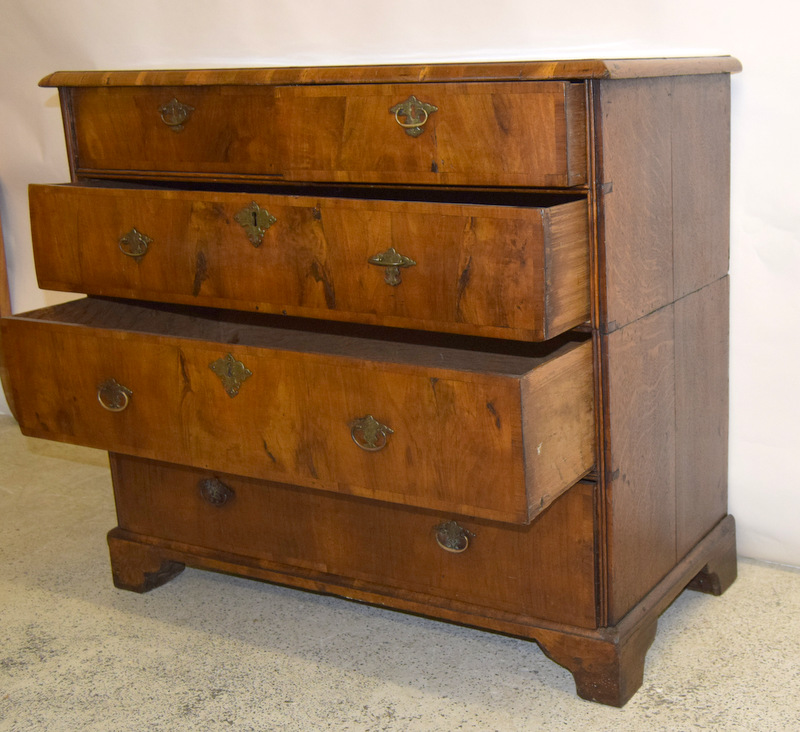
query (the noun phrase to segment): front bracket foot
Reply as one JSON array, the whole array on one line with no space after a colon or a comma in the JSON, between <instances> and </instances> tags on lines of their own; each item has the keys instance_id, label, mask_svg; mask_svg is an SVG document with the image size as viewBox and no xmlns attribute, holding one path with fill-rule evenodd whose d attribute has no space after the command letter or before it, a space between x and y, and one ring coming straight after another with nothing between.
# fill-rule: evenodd
<instances>
[{"instance_id":1,"label":"front bracket foot","mask_svg":"<svg viewBox=\"0 0 800 732\"><path fill-rule=\"evenodd\" d=\"M546 655L572 673L576 686L577 694L583 699L621 708L642 685L646 654L656 635L657 617L651 621L643 623L623 639L611 631L606 639L594 637L554 634L552 641L536 639Z\"/></svg>"},{"instance_id":2,"label":"front bracket foot","mask_svg":"<svg viewBox=\"0 0 800 732\"><path fill-rule=\"evenodd\" d=\"M125 537L119 529L115 529L108 533L108 541L114 585L118 588L140 593L147 592L166 583L182 572L186 565L162 557L157 547L133 541Z\"/></svg>"}]
</instances>

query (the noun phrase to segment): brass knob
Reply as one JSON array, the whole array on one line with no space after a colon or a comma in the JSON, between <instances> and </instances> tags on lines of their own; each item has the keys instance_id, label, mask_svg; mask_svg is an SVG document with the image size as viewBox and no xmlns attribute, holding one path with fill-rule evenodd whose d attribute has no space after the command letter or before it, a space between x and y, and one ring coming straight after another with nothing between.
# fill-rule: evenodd
<instances>
[{"instance_id":1,"label":"brass knob","mask_svg":"<svg viewBox=\"0 0 800 732\"><path fill-rule=\"evenodd\" d=\"M393 430L389 427L379 422L371 415L366 416L355 420L350 423L351 431L351 437L357 446L366 451L378 451L383 449L387 445L389 435L393 434Z\"/></svg>"},{"instance_id":2,"label":"brass knob","mask_svg":"<svg viewBox=\"0 0 800 732\"><path fill-rule=\"evenodd\" d=\"M219 507L230 501L235 497L235 493L232 488L217 478L208 478L200 481L198 485L199 491L202 498L215 507Z\"/></svg>"},{"instance_id":3,"label":"brass knob","mask_svg":"<svg viewBox=\"0 0 800 732\"><path fill-rule=\"evenodd\" d=\"M195 108L180 102L174 98L158 109L161 120L175 132L180 132L184 127L185 124L189 119Z\"/></svg>"},{"instance_id":4,"label":"brass knob","mask_svg":"<svg viewBox=\"0 0 800 732\"><path fill-rule=\"evenodd\" d=\"M448 521L434 527L435 537L437 544L446 551L453 553L461 553L467 550L470 542L470 538L475 536L472 532L462 527L456 521Z\"/></svg>"},{"instance_id":5,"label":"brass knob","mask_svg":"<svg viewBox=\"0 0 800 732\"><path fill-rule=\"evenodd\" d=\"M97 395L98 400L102 407L107 410L113 412L120 412L126 409L129 404L132 391L112 378L105 381L98 386Z\"/></svg>"},{"instance_id":6,"label":"brass knob","mask_svg":"<svg viewBox=\"0 0 800 732\"><path fill-rule=\"evenodd\" d=\"M412 95L406 100L391 107L389 111L394 114L395 120L399 126L405 129L405 133L413 137L417 137L423 133L423 128L432 113L438 111L438 108L434 105L422 102ZM402 116L406 121L402 123L401 118Z\"/></svg>"},{"instance_id":7,"label":"brass knob","mask_svg":"<svg viewBox=\"0 0 800 732\"><path fill-rule=\"evenodd\" d=\"M142 257L147 253L149 245L152 241L152 239L140 232L134 227L119 239L119 248L122 253L133 258L138 259Z\"/></svg>"}]
</instances>

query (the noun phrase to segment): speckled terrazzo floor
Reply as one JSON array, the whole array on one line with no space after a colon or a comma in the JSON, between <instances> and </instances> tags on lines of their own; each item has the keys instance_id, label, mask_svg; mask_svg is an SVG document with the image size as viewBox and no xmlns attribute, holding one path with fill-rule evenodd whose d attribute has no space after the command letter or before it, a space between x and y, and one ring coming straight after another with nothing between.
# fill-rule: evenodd
<instances>
[{"instance_id":1,"label":"speckled terrazzo floor","mask_svg":"<svg viewBox=\"0 0 800 732\"><path fill-rule=\"evenodd\" d=\"M733 730L789 732L800 727L800 571L742 560L739 579L722 599L685 592L663 616L647 661L644 686L623 710L614 710L577 699L570 674L551 662L531 643L321 596L190 569L164 587L142 596L112 588L104 534L116 524L105 453L23 438L11 418L0 416L0 731L268 730L475 731L580 730L624 732L630 730Z\"/></svg>"}]
</instances>

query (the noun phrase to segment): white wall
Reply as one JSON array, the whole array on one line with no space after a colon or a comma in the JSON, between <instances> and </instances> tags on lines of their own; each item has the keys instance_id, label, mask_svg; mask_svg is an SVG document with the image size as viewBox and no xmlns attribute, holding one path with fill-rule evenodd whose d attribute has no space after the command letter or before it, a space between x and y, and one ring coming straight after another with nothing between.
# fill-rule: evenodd
<instances>
[{"instance_id":1,"label":"white wall","mask_svg":"<svg viewBox=\"0 0 800 732\"><path fill-rule=\"evenodd\" d=\"M29 182L55 182L67 179L67 166L56 92L35 86L42 76L57 69L87 69L294 65L397 62L643 56L730 53L743 61L745 72L733 78L732 297L730 504L738 522L740 551L745 555L800 565L800 474L796 460L800 447L798 337L792 332L800 314L800 213L795 182L798 168L797 123L800 111L795 77L800 57L791 1L699 0L571 0L565 4L526 0L271 0L0 0L0 202L15 312L64 298L37 290L30 251L26 187Z\"/></svg>"}]
</instances>

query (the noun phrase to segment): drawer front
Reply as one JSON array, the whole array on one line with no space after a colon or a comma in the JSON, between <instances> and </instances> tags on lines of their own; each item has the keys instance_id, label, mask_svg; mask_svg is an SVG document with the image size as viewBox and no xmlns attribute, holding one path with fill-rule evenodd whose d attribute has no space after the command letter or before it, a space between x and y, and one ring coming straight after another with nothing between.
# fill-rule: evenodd
<instances>
[{"instance_id":1,"label":"drawer front","mask_svg":"<svg viewBox=\"0 0 800 732\"><path fill-rule=\"evenodd\" d=\"M595 627L593 484L578 483L529 526L511 526L316 491L117 456L111 456L119 526L131 532L207 550L246 558L264 568L306 577L341 588L343 582L385 596L409 597L409 592L433 606L479 608L590 628ZM446 544L441 526L453 521L467 533L467 542L451 548L466 548L458 553L441 548L436 538Z\"/></svg>"},{"instance_id":2,"label":"drawer front","mask_svg":"<svg viewBox=\"0 0 800 732\"><path fill-rule=\"evenodd\" d=\"M584 200L528 208L454 204L67 186L31 186L30 191L32 233L39 283L46 289L212 306L496 337L538 340L550 338L589 319L587 206Z\"/></svg>"},{"instance_id":3,"label":"drawer front","mask_svg":"<svg viewBox=\"0 0 800 732\"><path fill-rule=\"evenodd\" d=\"M325 181L349 182L496 185L570 186L586 183L586 122L584 86L565 82L527 82L519 83L381 84L306 86L241 86L76 88L69 91L73 123L77 174L169 178Z\"/></svg>"},{"instance_id":4,"label":"drawer front","mask_svg":"<svg viewBox=\"0 0 800 732\"><path fill-rule=\"evenodd\" d=\"M88 299L46 311L73 314L59 322L18 317L4 320L5 347L18 356L8 364L18 421L26 434L93 446L112 451L412 505L525 524L590 469L593 462L591 343L570 343L546 358L500 359L496 368L464 366L463 360L479 357L465 352L457 365L446 350L407 345L401 363L386 357L399 347L392 343L356 344L362 358L314 351L315 334L255 331L262 342L254 346L248 330L219 331L219 342L177 337L184 327L160 328L161 313ZM122 329L134 320L145 321L146 333ZM345 343L337 350L346 354L352 349ZM328 336L335 346L342 338ZM309 340L308 350L297 347Z\"/></svg>"}]
</instances>

